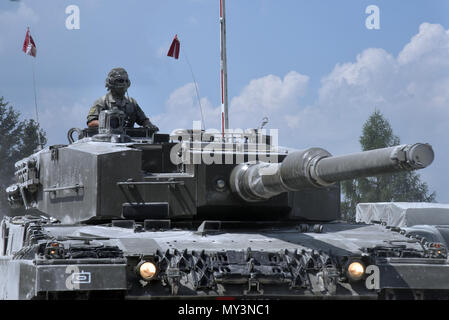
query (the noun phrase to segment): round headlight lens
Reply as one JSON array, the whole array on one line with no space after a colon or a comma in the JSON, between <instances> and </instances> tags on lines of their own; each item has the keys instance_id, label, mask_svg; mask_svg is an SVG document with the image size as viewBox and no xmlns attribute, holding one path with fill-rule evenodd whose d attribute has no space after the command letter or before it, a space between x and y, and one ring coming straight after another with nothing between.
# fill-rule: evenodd
<instances>
[{"instance_id":1,"label":"round headlight lens","mask_svg":"<svg viewBox=\"0 0 449 320\"><path fill-rule=\"evenodd\" d=\"M363 276L365 272L365 268L363 264L360 262L357 261L355 262L350 263L347 269L348 274L351 279L352 280L356 281L361 279Z\"/></svg>"},{"instance_id":2,"label":"round headlight lens","mask_svg":"<svg viewBox=\"0 0 449 320\"><path fill-rule=\"evenodd\" d=\"M152 279L155 275L157 270L155 265L151 262L144 262L140 264L139 269L139 273L142 278L147 281Z\"/></svg>"}]
</instances>

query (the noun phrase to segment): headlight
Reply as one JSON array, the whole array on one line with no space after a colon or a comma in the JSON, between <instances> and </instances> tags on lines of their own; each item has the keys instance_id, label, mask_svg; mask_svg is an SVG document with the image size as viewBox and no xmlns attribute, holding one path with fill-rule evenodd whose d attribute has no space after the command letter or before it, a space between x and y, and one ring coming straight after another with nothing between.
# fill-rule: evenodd
<instances>
[{"instance_id":1,"label":"headlight","mask_svg":"<svg viewBox=\"0 0 449 320\"><path fill-rule=\"evenodd\" d=\"M139 274L142 278L143 279L147 281L151 280L155 275L157 270L156 265L151 262L145 261L147 262L141 262L138 266L138 270Z\"/></svg>"},{"instance_id":2,"label":"headlight","mask_svg":"<svg viewBox=\"0 0 449 320\"><path fill-rule=\"evenodd\" d=\"M360 280L363 276L365 272L365 268L363 264L362 263L358 261L355 261L350 263L347 269L347 273L350 279L356 281Z\"/></svg>"},{"instance_id":3,"label":"headlight","mask_svg":"<svg viewBox=\"0 0 449 320\"><path fill-rule=\"evenodd\" d=\"M46 246L44 253L45 257L48 259L59 259L64 258L64 245L58 242L50 242L52 243L47 243Z\"/></svg>"}]
</instances>

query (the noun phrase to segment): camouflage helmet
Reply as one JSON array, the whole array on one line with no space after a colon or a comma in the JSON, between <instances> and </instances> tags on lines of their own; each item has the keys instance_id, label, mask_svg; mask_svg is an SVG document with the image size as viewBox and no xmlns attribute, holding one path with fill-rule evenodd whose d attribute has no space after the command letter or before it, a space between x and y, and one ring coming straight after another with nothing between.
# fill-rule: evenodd
<instances>
[{"instance_id":1,"label":"camouflage helmet","mask_svg":"<svg viewBox=\"0 0 449 320\"><path fill-rule=\"evenodd\" d=\"M128 74L124 68L113 68L109 73L105 81L105 85L108 89L119 88L126 88L126 89L130 87L131 83L129 79Z\"/></svg>"}]
</instances>

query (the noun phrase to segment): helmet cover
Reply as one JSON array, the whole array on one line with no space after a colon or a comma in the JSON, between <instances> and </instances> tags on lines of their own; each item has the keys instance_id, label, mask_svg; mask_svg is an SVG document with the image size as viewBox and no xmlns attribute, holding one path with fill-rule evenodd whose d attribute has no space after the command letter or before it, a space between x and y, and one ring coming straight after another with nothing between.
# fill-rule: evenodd
<instances>
[{"instance_id":1,"label":"helmet cover","mask_svg":"<svg viewBox=\"0 0 449 320\"><path fill-rule=\"evenodd\" d=\"M129 79L128 75L125 69L123 68L113 68L109 73L105 81L105 85L108 89L121 88L125 88L125 89L129 88L131 83Z\"/></svg>"}]
</instances>

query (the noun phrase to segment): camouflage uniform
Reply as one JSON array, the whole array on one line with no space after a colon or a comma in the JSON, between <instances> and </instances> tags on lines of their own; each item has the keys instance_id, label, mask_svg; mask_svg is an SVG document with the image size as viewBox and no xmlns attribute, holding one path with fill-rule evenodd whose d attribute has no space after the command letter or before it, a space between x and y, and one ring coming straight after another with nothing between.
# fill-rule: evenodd
<instances>
[{"instance_id":1,"label":"camouflage uniform","mask_svg":"<svg viewBox=\"0 0 449 320\"><path fill-rule=\"evenodd\" d=\"M109 73L105 81L105 86L109 91L106 95L95 101L89 112L87 119L87 125L91 121L99 119L99 113L104 110L108 110L116 107L125 113L125 127L133 127L135 122L136 123L141 126L146 126L158 130L160 130L151 123L137 103L135 99L131 98L125 96L127 90L130 86L131 82L125 69L121 68L114 68Z\"/></svg>"},{"instance_id":2,"label":"camouflage uniform","mask_svg":"<svg viewBox=\"0 0 449 320\"><path fill-rule=\"evenodd\" d=\"M141 126L143 126L146 119L148 119L145 114L139 106L135 99L126 97L123 97L123 99L116 99L112 96L111 91L105 95L94 102L93 106L91 108L87 117L87 123L93 120L98 120L100 111L112 109L113 107L117 107L117 108L125 113L125 127L133 127L135 122L136 123Z\"/></svg>"}]
</instances>

